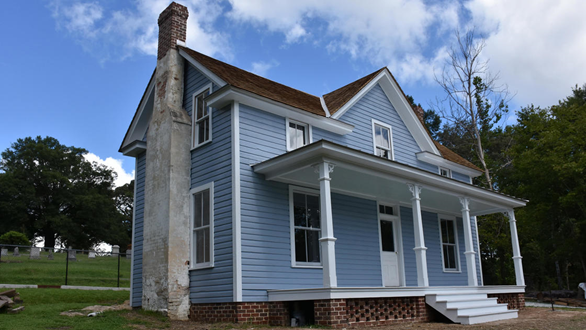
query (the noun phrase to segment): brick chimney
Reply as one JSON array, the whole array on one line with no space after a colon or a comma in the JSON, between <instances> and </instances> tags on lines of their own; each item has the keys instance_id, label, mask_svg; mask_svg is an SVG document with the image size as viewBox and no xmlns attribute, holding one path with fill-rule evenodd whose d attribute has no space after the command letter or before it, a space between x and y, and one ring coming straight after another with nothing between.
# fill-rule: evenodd
<instances>
[{"instance_id":1,"label":"brick chimney","mask_svg":"<svg viewBox=\"0 0 586 330\"><path fill-rule=\"evenodd\" d=\"M417 105L413 105L412 107L417 116L422 123L424 122L424 112L423 108Z\"/></svg>"},{"instance_id":2,"label":"brick chimney","mask_svg":"<svg viewBox=\"0 0 586 330\"><path fill-rule=\"evenodd\" d=\"M142 309L166 312L171 319L187 320L189 309L189 260L190 233L189 208L190 172L191 166L190 151L191 119L183 107L184 81L184 60L179 53L176 46L177 40L185 41L188 12L186 7L173 2L161 14L158 20L160 30L159 34L158 53L155 81L156 86L153 110L147 134L144 221L143 230L142 291Z\"/></svg>"},{"instance_id":3,"label":"brick chimney","mask_svg":"<svg viewBox=\"0 0 586 330\"><path fill-rule=\"evenodd\" d=\"M173 2L159 15L158 22L159 28L158 51L158 60L162 59L167 53L169 49L176 49L177 40L184 42L186 41L187 20L189 15L188 10L185 6Z\"/></svg>"}]
</instances>

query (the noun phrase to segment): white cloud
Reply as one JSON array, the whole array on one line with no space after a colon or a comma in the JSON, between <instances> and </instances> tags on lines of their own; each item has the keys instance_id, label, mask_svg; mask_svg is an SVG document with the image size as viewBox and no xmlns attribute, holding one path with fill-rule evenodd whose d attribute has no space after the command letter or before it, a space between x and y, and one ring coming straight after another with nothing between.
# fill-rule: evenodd
<instances>
[{"instance_id":1,"label":"white cloud","mask_svg":"<svg viewBox=\"0 0 586 330\"><path fill-rule=\"evenodd\" d=\"M519 2L513 1L503 2L484 0L474 0L466 5L472 14L474 22L488 34L485 56L490 59L491 69L500 72L501 80L509 85L510 89L517 92L516 99L517 103L524 105L531 103L543 106L553 105L571 93L571 88L576 84L581 85L586 82L586 26L586 21L583 16L586 11L586 2L581 0L569 1L545 1Z\"/></svg>"},{"instance_id":2,"label":"white cloud","mask_svg":"<svg viewBox=\"0 0 586 330\"><path fill-rule=\"evenodd\" d=\"M158 32L157 20L159 15L170 3L166 0L138 0L131 3L133 7L120 10L113 10L92 2L83 2L79 0L52 0L49 5L58 28L64 28L85 50L98 58L102 62L110 60L122 60L137 53L156 55ZM181 3L188 7L190 16L187 27L187 45L197 45L196 49L201 52L213 56L220 55L227 59L231 58L231 52L226 34L214 30L213 23L223 11L218 3L211 0L188 0Z\"/></svg>"},{"instance_id":3,"label":"white cloud","mask_svg":"<svg viewBox=\"0 0 586 330\"><path fill-rule=\"evenodd\" d=\"M253 62L252 65L251 72L252 72L260 76L266 77L269 70L279 65L278 61L273 60L272 61L266 62L265 61Z\"/></svg>"},{"instance_id":4,"label":"white cloud","mask_svg":"<svg viewBox=\"0 0 586 330\"><path fill-rule=\"evenodd\" d=\"M85 159L90 162L95 162L99 164L104 165L112 169L117 175L117 177L114 183L115 186L118 187L130 182L134 179L135 173L134 169L130 173L126 172L122 166L123 160L117 159L111 157L105 158L107 159L102 159L98 156L92 153L88 153L84 155Z\"/></svg>"}]
</instances>

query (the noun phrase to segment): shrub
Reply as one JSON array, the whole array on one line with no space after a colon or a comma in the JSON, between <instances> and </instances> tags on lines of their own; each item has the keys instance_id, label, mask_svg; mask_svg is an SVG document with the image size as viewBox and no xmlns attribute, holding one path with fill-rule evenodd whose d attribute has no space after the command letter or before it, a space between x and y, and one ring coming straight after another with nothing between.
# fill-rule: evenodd
<instances>
[{"instance_id":1,"label":"shrub","mask_svg":"<svg viewBox=\"0 0 586 330\"><path fill-rule=\"evenodd\" d=\"M18 232L14 231L10 231L0 236L0 244L21 245L25 245L30 246L30 242L25 234Z\"/></svg>"}]
</instances>

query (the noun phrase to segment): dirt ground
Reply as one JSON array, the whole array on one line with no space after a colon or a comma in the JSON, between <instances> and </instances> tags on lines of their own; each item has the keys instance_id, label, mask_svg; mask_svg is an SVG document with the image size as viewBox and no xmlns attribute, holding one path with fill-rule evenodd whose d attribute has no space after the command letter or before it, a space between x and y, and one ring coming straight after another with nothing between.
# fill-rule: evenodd
<instances>
[{"instance_id":1,"label":"dirt ground","mask_svg":"<svg viewBox=\"0 0 586 330\"><path fill-rule=\"evenodd\" d=\"M445 329L469 329L473 330L496 329L502 330L509 329L526 329L579 330L586 329L586 310L560 310L552 311L546 308L535 308L529 307L519 312L519 318L517 319L499 321L469 326L456 324L436 323L412 323L381 327L359 328L363 329L381 330L386 329L393 330L404 329L430 330ZM251 326L232 324L207 324L190 322L172 321L170 325L165 325L172 329L186 330L189 329L204 330L253 329L269 329L272 327L262 326ZM293 328L276 328L275 329L290 330Z\"/></svg>"}]
</instances>

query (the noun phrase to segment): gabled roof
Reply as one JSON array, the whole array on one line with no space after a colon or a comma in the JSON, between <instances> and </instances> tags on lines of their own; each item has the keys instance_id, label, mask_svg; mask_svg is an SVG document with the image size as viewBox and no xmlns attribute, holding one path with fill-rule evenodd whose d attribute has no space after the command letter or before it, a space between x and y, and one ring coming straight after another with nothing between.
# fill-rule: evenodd
<instances>
[{"instance_id":1,"label":"gabled roof","mask_svg":"<svg viewBox=\"0 0 586 330\"><path fill-rule=\"evenodd\" d=\"M276 101L300 109L325 117L326 115L321 105L320 98L259 76L215 59L185 47L177 46L194 59L203 65L228 84L233 86Z\"/></svg>"},{"instance_id":2,"label":"gabled roof","mask_svg":"<svg viewBox=\"0 0 586 330\"><path fill-rule=\"evenodd\" d=\"M324 95L323 98L329 111L331 115L335 114L337 111L349 101L363 88L382 71L386 68L382 68L366 76L348 84L334 91Z\"/></svg>"}]
</instances>

